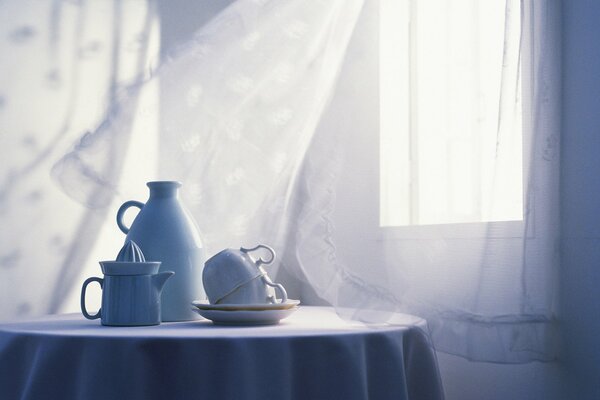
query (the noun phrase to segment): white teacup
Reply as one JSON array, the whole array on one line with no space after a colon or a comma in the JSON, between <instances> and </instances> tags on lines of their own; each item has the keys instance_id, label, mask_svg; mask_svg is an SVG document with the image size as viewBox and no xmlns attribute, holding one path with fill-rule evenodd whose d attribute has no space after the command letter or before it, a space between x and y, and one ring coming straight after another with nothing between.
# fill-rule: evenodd
<instances>
[{"instance_id":1,"label":"white teacup","mask_svg":"<svg viewBox=\"0 0 600 400\"><path fill-rule=\"evenodd\" d=\"M250 249L240 248L240 250L226 249L211 257L205 264L202 277L203 283L210 304L251 304L274 303L275 300L270 287L274 287L280 291L282 302L287 301L287 294L283 286L272 282L261 265L271 264L276 257L275 252L271 247L262 244ZM267 261L261 258L254 260L248 253L262 248L266 250L272 255Z\"/></svg>"}]
</instances>

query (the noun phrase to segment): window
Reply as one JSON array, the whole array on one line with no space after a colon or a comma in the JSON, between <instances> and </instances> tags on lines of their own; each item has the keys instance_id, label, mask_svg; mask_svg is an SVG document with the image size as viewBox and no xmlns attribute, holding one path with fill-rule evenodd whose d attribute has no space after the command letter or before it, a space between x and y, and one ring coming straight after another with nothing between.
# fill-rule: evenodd
<instances>
[{"instance_id":1,"label":"window","mask_svg":"<svg viewBox=\"0 0 600 400\"><path fill-rule=\"evenodd\" d=\"M519 55L511 59L505 48L505 39L518 43L519 30L507 31L505 38L505 2L470 0L457 1L445 0L381 0L380 14L380 222L381 227L498 221L518 221L523 219L523 146ZM505 73L517 76L513 99L502 98ZM500 115L500 111L506 103L510 108L511 118Z\"/></svg>"}]
</instances>

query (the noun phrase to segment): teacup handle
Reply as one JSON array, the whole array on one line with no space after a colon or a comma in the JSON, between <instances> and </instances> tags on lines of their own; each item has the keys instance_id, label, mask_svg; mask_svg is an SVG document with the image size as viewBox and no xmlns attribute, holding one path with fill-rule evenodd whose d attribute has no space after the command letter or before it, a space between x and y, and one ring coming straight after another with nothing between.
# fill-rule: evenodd
<instances>
[{"instance_id":1,"label":"teacup handle","mask_svg":"<svg viewBox=\"0 0 600 400\"><path fill-rule=\"evenodd\" d=\"M240 251L247 253L263 248L267 250L270 253L271 257L269 260L265 260L261 258L260 258L256 261L255 262L256 266L258 267L263 264L267 265L272 263L275 259L276 255L274 249L269 246L261 244L253 248L249 249L247 249L242 247L241 246Z\"/></svg>"},{"instance_id":2,"label":"teacup handle","mask_svg":"<svg viewBox=\"0 0 600 400\"><path fill-rule=\"evenodd\" d=\"M121 231L126 234L130 231L130 227L126 227L123 221L123 217L126 210L131 207L136 207L141 210L145 204L141 202L133 200L131 200L122 204L117 212L116 219L117 224Z\"/></svg>"},{"instance_id":3,"label":"teacup handle","mask_svg":"<svg viewBox=\"0 0 600 400\"><path fill-rule=\"evenodd\" d=\"M280 303L284 303L286 302L288 298L287 293L285 289L281 284L272 282L270 278L265 274L266 275L262 275L263 282L269 286L274 287L274 288L279 290L281 295L281 299Z\"/></svg>"},{"instance_id":4,"label":"teacup handle","mask_svg":"<svg viewBox=\"0 0 600 400\"><path fill-rule=\"evenodd\" d=\"M101 307L95 315L90 315L87 311L85 304L85 299L86 291L88 284L95 281L99 283L101 288L103 288L103 279L96 277L90 277L84 281L82 288L80 304L82 313L84 317L91 320L96 319L101 317Z\"/></svg>"}]
</instances>

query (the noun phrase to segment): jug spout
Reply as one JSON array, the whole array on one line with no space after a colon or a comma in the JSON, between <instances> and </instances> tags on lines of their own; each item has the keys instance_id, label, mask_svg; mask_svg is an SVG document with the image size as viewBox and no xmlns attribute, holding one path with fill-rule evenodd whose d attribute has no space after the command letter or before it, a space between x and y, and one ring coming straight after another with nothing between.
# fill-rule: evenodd
<instances>
[{"instance_id":1,"label":"jug spout","mask_svg":"<svg viewBox=\"0 0 600 400\"><path fill-rule=\"evenodd\" d=\"M152 281L155 288L159 293L161 292L164 286L164 285L169 278L175 274L175 272L171 271L165 271L152 276Z\"/></svg>"}]
</instances>

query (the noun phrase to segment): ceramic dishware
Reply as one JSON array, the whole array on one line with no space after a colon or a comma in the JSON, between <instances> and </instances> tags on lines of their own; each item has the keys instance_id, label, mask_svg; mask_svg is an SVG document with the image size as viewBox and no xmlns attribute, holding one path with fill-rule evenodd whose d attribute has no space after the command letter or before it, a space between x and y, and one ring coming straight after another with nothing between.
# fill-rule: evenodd
<instances>
[{"instance_id":1,"label":"ceramic dishware","mask_svg":"<svg viewBox=\"0 0 600 400\"><path fill-rule=\"evenodd\" d=\"M127 201L119 209L117 213L117 223L120 229L127 235L125 240L132 240L136 242L148 259L162 261L161 272L167 269L174 271L175 275L164 289L161 300L161 321L180 321L198 319L197 315L188 309L190 302L197 298L204 297L201 279L202 270L205 258L199 231L196 224L189 213L180 201L178 192L182 184L175 181L156 181L147 183L150 193L148 201L144 203L137 201ZM138 207L140 211L129 228L123 221L124 212L131 207Z\"/></svg>"},{"instance_id":2,"label":"ceramic dishware","mask_svg":"<svg viewBox=\"0 0 600 400\"><path fill-rule=\"evenodd\" d=\"M210 304L254 304L275 303L276 299L269 288L272 287L278 290L282 304L287 301L287 294L285 289L281 284L272 282L262 266L270 264L276 259L275 251L270 247L262 244L252 248L226 249L211 257L205 264L202 277L203 284ZM260 249L265 249L271 254L268 260L261 258L255 260L248 254Z\"/></svg>"},{"instance_id":3,"label":"ceramic dishware","mask_svg":"<svg viewBox=\"0 0 600 400\"><path fill-rule=\"evenodd\" d=\"M161 262L146 262L143 253L134 242L128 241L118 255L116 261L100 261L100 263L105 278L91 277L84 281L81 292L81 310L86 319L95 319L100 318L102 325L117 326L133 326L156 325L160 324L160 302L161 292L167 280L175 274L171 271L158 272ZM87 287L92 282L98 282L102 290L101 309L94 315L89 314L85 305L85 299Z\"/></svg>"}]
</instances>

